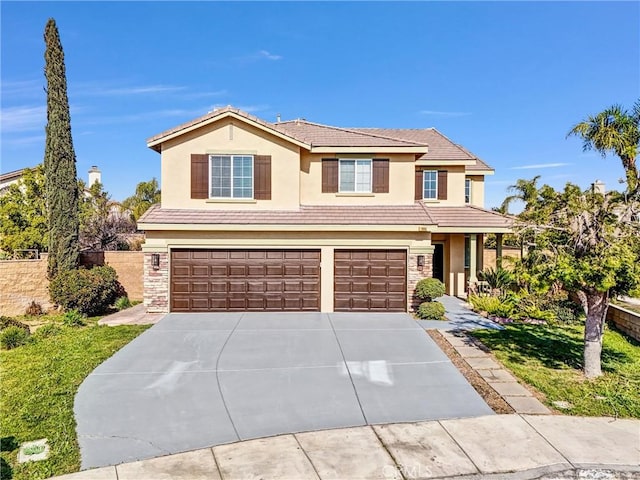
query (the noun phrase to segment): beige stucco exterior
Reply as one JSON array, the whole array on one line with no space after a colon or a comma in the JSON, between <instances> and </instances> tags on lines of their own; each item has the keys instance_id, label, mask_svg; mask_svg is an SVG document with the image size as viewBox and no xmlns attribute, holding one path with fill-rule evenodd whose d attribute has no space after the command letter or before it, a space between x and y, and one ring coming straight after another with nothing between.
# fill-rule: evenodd
<instances>
[{"instance_id":1,"label":"beige stucco exterior","mask_svg":"<svg viewBox=\"0 0 640 480\"><path fill-rule=\"evenodd\" d=\"M465 176L471 180L471 199L470 204L480 207L484 207L484 200L485 196L484 187L485 187L484 176L480 175L467 175Z\"/></svg>"},{"instance_id":2,"label":"beige stucco exterior","mask_svg":"<svg viewBox=\"0 0 640 480\"><path fill-rule=\"evenodd\" d=\"M222 210L263 209L290 210L298 208L300 192L299 171L300 158L299 147L276 136L232 118L224 118L219 121L170 140L162 145L161 174L162 207L174 209L199 209ZM272 200L244 200L222 201L190 199L190 154L202 154L207 153L261 155L272 155Z\"/></svg>"}]
</instances>

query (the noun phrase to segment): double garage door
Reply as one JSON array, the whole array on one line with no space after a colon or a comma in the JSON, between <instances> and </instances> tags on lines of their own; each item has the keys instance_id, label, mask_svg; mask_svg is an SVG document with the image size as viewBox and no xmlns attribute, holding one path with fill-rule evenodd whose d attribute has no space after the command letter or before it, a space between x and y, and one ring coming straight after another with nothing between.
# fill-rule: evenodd
<instances>
[{"instance_id":1,"label":"double garage door","mask_svg":"<svg viewBox=\"0 0 640 480\"><path fill-rule=\"evenodd\" d=\"M287 249L244 250L238 249L174 249L171 254L171 311L177 312L244 311L320 311L320 249L291 250ZM359 250L335 250L334 265L334 311L406 311L406 250Z\"/></svg>"}]
</instances>

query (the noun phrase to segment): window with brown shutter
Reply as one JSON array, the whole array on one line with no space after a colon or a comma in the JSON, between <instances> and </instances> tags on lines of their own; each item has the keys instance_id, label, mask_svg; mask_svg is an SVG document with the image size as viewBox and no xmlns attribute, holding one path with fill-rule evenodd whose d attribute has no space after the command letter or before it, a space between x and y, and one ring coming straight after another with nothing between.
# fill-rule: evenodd
<instances>
[{"instance_id":1,"label":"window with brown shutter","mask_svg":"<svg viewBox=\"0 0 640 480\"><path fill-rule=\"evenodd\" d=\"M254 155L254 198L257 200L271 200L271 155Z\"/></svg>"},{"instance_id":2,"label":"window with brown shutter","mask_svg":"<svg viewBox=\"0 0 640 480\"><path fill-rule=\"evenodd\" d=\"M373 193L389 193L389 159L373 159L373 168L372 189Z\"/></svg>"},{"instance_id":3,"label":"window with brown shutter","mask_svg":"<svg viewBox=\"0 0 640 480\"><path fill-rule=\"evenodd\" d=\"M208 177L209 171L209 155L205 154L191 154L191 199L205 199L209 198L209 181Z\"/></svg>"},{"instance_id":4,"label":"window with brown shutter","mask_svg":"<svg viewBox=\"0 0 640 480\"><path fill-rule=\"evenodd\" d=\"M338 193L339 162L337 158L323 158L322 161L322 193Z\"/></svg>"},{"instance_id":5,"label":"window with brown shutter","mask_svg":"<svg viewBox=\"0 0 640 480\"><path fill-rule=\"evenodd\" d=\"M437 196L438 200L447 200L447 170L438 170L438 194Z\"/></svg>"}]
</instances>

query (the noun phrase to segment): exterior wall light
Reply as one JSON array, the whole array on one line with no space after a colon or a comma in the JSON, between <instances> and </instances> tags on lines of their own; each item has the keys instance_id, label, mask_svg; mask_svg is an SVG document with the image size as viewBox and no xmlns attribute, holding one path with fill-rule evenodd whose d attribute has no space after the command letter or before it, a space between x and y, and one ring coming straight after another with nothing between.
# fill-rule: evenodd
<instances>
[{"instance_id":1,"label":"exterior wall light","mask_svg":"<svg viewBox=\"0 0 640 480\"><path fill-rule=\"evenodd\" d=\"M423 255L418 255L417 258L417 266L420 267L424 267L425 261L425 256Z\"/></svg>"},{"instance_id":2,"label":"exterior wall light","mask_svg":"<svg viewBox=\"0 0 640 480\"><path fill-rule=\"evenodd\" d=\"M154 270L158 270L160 267L160 255L157 253L153 253L151 256L151 263Z\"/></svg>"}]
</instances>

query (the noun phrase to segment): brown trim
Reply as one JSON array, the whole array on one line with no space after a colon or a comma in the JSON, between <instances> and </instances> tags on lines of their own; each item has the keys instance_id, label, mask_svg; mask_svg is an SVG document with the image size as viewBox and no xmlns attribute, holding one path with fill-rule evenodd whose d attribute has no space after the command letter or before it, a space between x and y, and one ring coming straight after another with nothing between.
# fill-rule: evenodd
<instances>
[{"instance_id":1,"label":"brown trim","mask_svg":"<svg viewBox=\"0 0 640 480\"><path fill-rule=\"evenodd\" d=\"M416 168L415 175L415 200L422 200L423 198L423 170L417 169Z\"/></svg>"},{"instance_id":2,"label":"brown trim","mask_svg":"<svg viewBox=\"0 0 640 480\"><path fill-rule=\"evenodd\" d=\"M447 200L447 180L448 172L445 170L438 170L437 177L437 196L438 200Z\"/></svg>"},{"instance_id":3,"label":"brown trim","mask_svg":"<svg viewBox=\"0 0 640 480\"><path fill-rule=\"evenodd\" d=\"M271 200L271 155L254 155L254 198L257 200Z\"/></svg>"},{"instance_id":4,"label":"brown trim","mask_svg":"<svg viewBox=\"0 0 640 480\"><path fill-rule=\"evenodd\" d=\"M389 193L389 159L380 159L374 158L372 161L372 193Z\"/></svg>"},{"instance_id":5,"label":"brown trim","mask_svg":"<svg viewBox=\"0 0 640 480\"><path fill-rule=\"evenodd\" d=\"M205 199L209 198L209 181L208 177L209 173L209 155L205 154L191 154L191 199Z\"/></svg>"},{"instance_id":6,"label":"brown trim","mask_svg":"<svg viewBox=\"0 0 640 480\"><path fill-rule=\"evenodd\" d=\"M337 193L338 191L339 160L336 158L322 158L322 193Z\"/></svg>"}]
</instances>

